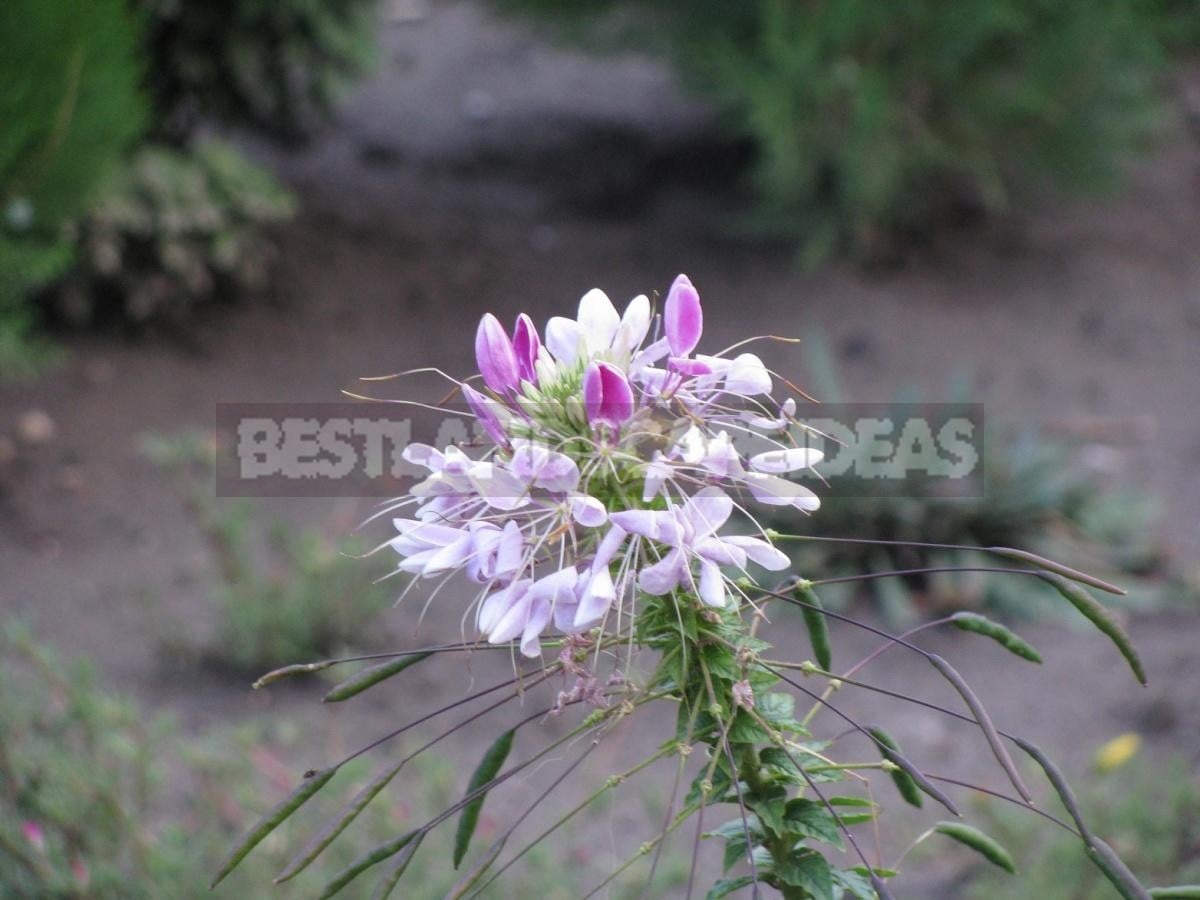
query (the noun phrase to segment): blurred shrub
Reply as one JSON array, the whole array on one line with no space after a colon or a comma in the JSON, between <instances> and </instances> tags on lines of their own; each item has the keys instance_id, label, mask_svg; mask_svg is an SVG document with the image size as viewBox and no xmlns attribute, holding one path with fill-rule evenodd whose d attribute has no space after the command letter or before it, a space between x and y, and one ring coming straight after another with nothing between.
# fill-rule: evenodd
<instances>
[{"instance_id":1,"label":"blurred shrub","mask_svg":"<svg viewBox=\"0 0 1200 900\"><path fill-rule=\"evenodd\" d=\"M18 375L37 365L39 344L26 341L34 316L25 301L28 293L51 280L70 264L74 246L62 227L86 208L106 173L142 127L146 109L137 86L142 74L136 55L139 34L123 0L8 0L0 5L0 251L0 374Z\"/></svg>"},{"instance_id":2,"label":"blurred shrub","mask_svg":"<svg viewBox=\"0 0 1200 900\"><path fill-rule=\"evenodd\" d=\"M705 0L492 0L503 9L532 13L558 24L616 10L645 14L625 16L604 37L617 47L637 43L668 53L683 76L727 112L732 129L753 139L759 153L754 174L759 199L754 228L798 238L808 262L842 249L871 257L888 252L896 240L965 213L1008 211L1017 193L1033 193L1045 185L1095 188L1112 182L1124 157L1146 132L1155 97L1158 50L1154 15L1138 0L1059 3L1052 0L930 0L885 4L869 0L799 3L792 0L757 0L736 4Z\"/></svg>"},{"instance_id":3,"label":"blurred shrub","mask_svg":"<svg viewBox=\"0 0 1200 900\"><path fill-rule=\"evenodd\" d=\"M374 37L378 0L130 0L147 18L151 79L150 88L161 132L175 139L188 135L201 117L212 117L229 124L246 125L282 138L299 138L326 115L342 89L370 66L375 54Z\"/></svg>"},{"instance_id":4,"label":"blurred shrub","mask_svg":"<svg viewBox=\"0 0 1200 900\"><path fill-rule=\"evenodd\" d=\"M211 486L215 449L211 435L186 430L174 435L148 434L140 436L141 453L153 463L173 473L190 514L204 535L219 575L212 592L218 616L216 634L201 653L208 662L256 675L278 666L325 657L361 644L374 630L378 616L391 605L399 590L395 581L371 582L390 571L377 556L363 560L364 546L353 540L336 541L314 528L298 529L282 522L264 524L260 512L249 499L215 499Z\"/></svg>"},{"instance_id":5,"label":"blurred shrub","mask_svg":"<svg viewBox=\"0 0 1200 900\"><path fill-rule=\"evenodd\" d=\"M1136 759L1118 774L1097 779L1080 798L1084 818L1093 832L1113 847L1145 883L1167 885L1200 882L1200 782L1195 771L1179 758L1164 765L1147 765ZM1099 871L1078 855L1078 839L1048 824L1031 828L1028 815L990 803L985 812L992 820L987 830L1022 860L1021 879L996 878L983 871L963 895L971 900L1026 900L1030 898L1063 898L1067 900L1110 900L1117 895Z\"/></svg>"},{"instance_id":6,"label":"blurred shrub","mask_svg":"<svg viewBox=\"0 0 1200 900\"><path fill-rule=\"evenodd\" d=\"M127 321L142 322L152 318L180 318L199 303L265 290L277 252L268 229L295 213L295 197L268 172L225 143L207 138L182 151L162 144L145 144L108 182L97 204L78 225L80 258L73 272L48 298L58 314L73 324L87 324L105 312L114 312Z\"/></svg>"}]
</instances>

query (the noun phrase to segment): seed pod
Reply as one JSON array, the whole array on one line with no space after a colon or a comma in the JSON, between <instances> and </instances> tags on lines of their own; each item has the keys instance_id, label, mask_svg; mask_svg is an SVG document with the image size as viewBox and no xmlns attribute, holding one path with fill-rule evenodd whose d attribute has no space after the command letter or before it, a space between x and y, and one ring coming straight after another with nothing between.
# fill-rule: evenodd
<instances>
[{"instance_id":1,"label":"seed pod","mask_svg":"<svg viewBox=\"0 0 1200 900\"><path fill-rule=\"evenodd\" d=\"M1014 654L1033 662L1041 664L1042 659L1033 647L1006 627L979 614L965 611L955 613L951 618L954 625L963 630L989 637Z\"/></svg>"},{"instance_id":2,"label":"seed pod","mask_svg":"<svg viewBox=\"0 0 1200 900\"><path fill-rule=\"evenodd\" d=\"M507 835L502 835L497 841L493 843L478 861L462 877L451 889L446 895L445 900L458 900L466 895L478 882L499 856L502 851L507 840Z\"/></svg>"},{"instance_id":3,"label":"seed pod","mask_svg":"<svg viewBox=\"0 0 1200 900\"><path fill-rule=\"evenodd\" d=\"M371 900L388 900L400 880L409 866L425 836L423 832L415 837L401 852L400 856L380 880L371 896Z\"/></svg>"},{"instance_id":4,"label":"seed pod","mask_svg":"<svg viewBox=\"0 0 1200 900\"><path fill-rule=\"evenodd\" d=\"M462 809L457 829L453 854L453 864L456 869L465 856L476 827L487 792L480 790L493 780L503 765L512 747L515 729L510 729L497 738L485 753L470 779L467 790L467 796L472 797Z\"/></svg>"},{"instance_id":5,"label":"seed pod","mask_svg":"<svg viewBox=\"0 0 1200 900\"><path fill-rule=\"evenodd\" d=\"M870 880L873 888L878 896L878 900L894 900L884 881L873 872L870 875Z\"/></svg>"},{"instance_id":6,"label":"seed pod","mask_svg":"<svg viewBox=\"0 0 1200 900\"><path fill-rule=\"evenodd\" d=\"M1150 900L1153 895L1145 889L1112 848L1099 838L1092 837L1088 845L1088 856L1125 900Z\"/></svg>"},{"instance_id":7,"label":"seed pod","mask_svg":"<svg viewBox=\"0 0 1200 900\"><path fill-rule=\"evenodd\" d=\"M273 670L262 676L252 684L252 689L257 690L277 681L297 675L318 672L328 668L336 663L332 660L321 662L289 665Z\"/></svg>"},{"instance_id":8,"label":"seed pod","mask_svg":"<svg viewBox=\"0 0 1200 900\"><path fill-rule=\"evenodd\" d=\"M938 822L934 829L938 833L942 834L967 846L984 856L988 861L1012 874L1016 874L1016 868L1011 856L1005 848L992 838L974 827L959 822Z\"/></svg>"},{"instance_id":9,"label":"seed pod","mask_svg":"<svg viewBox=\"0 0 1200 900\"><path fill-rule=\"evenodd\" d=\"M1138 681L1143 685L1148 682L1139 656L1130 639L1112 617L1107 609L1077 584L1052 574L1042 573L1038 576L1056 588L1060 594L1114 643L1129 665Z\"/></svg>"},{"instance_id":10,"label":"seed pod","mask_svg":"<svg viewBox=\"0 0 1200 900\"><path fill-rule=\"evenodd\" d=\"M1002 547L989 547L986 551L999 556L1031 564L1044 571L1054 573L1072 581L1078 582L1121 597L1127 594L1126 590L1095 577L1024 550Z\"/></svg>"},{"instance_id":11,"label":"seed pod","mask_svg":"<svg viewBox=\"0 0 1200 900\"><path fill-rule=\"evenodd\" d=\"M1200 900L1200 885L1182 885L1177 886L1154 888L1150 889L1149 895L1157 900Z\"/></svg>"},{"instance_id":12,"label":"seed pod","mask_svg":"<svg viewBox=\"0 0 1200 900\"><path fill-rule=\"evenodd\" d=\"M278 884L287 881L305 869L344 830L397 774L403 766L402 762L391 766L384 770L361 789L341 811L315 834L274 879L274 883Z\"/></svg>"},{"instance_id":13,"label":"seed pod","mask_svg":"<svg viewBox=\"0 0 1200 900\"><path fill-rule=\"evenodd\" d=\"M959 673L946 661L936 654L929 653L927 657L931 663L953 685L972 712L997 760L1022 798L1028 803L1032 803L1032 796L1017 771L1011 757L1002 742L986 710L973 691Z\"/></svg>"},{"instance_id":14,"label":"seed pod","mask_svg":"<svg viewBox=\"0 0 1200 900\"><path fill-rule=\"evenodd\" d=\"M402 850L412 842L424 836L420 829L416 829L384 843L364 853L341 871L327 884L320 895L319 900L329 900L367 869L389 858Z\"/></svg>"},{"instance_id":15,"label":"seed pod","mask_svg":"<svg viewBox=\"0 0 1200 900\"><path fill-rule=\"evenodd\" d=\"M1073 792L1061 771L1038 747L1021 738L1015 738L1014 742L1039 764L1056 791L1064 807L1075 823L1085 844L1091 841L1091 835L1084 821Z\"/></svg>"},{"instance_id":16,"label":"seed pod","mask_svg":"<svg viewBox=\"0 0 1200 900\"><path fill-rule=\"evenodd\" d=\"M269 834L298 809L330 780L338 769L334 766L309 775L283 800L269 812L262 817L241 839L229 853L210 885L210 889L215 887Z\"/></svg>"},{"instance_id":17,"label":"seed pod","mask_svg":"<svg viewBox=\"0 0 1200 900\"><path fill-rule=\"evenodd\" d=\"M890 773L899 793L909 804L919 808L924 804L919 792L924 792L956 816L960 815L959 811L946 795L926 778L913 763L904 756L897 743L885 732L877 726L871 726L864 729L876 742L884 758L899 767L899 771L894 771Z\"/></svg>"},{"instance_id":18,"label":"seed pod","mask_svg":"<svg viewBox=\"0 0 1200 900\"><path fill-rule=\"evenodd\" d=\"M830 671L832 664L831 648L826 618L823 612L823 606L817 595L810 587L797 585L795 592L803 603L801 610L804 622L807 629L815 660L820 667L826 671Z\"/></svg>"},{"instance_id":19,"label":"seed pod","mask_svg":"<svg viewBox=\"0 0 1200 900\"><path fill-rule=\"evenodd\" d=\"M344 701L395 675L433 655L433 651L425 651L407 655L363 668L337 685L326 694L322 702L328 703Z\"/></svg>"}]
</instances>

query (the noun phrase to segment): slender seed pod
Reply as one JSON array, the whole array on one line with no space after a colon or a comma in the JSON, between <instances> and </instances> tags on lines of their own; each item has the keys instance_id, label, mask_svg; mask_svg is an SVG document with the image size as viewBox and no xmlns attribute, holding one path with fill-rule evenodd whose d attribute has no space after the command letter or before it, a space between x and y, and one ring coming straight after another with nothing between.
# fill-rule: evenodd
<instances>
[{"instance_id":1,"label":"slender seed pod","mask_svg":"<svg viewBox=\"0 0 1200 900\"><path fill-rule=\"evenodd\" d=\"M815 660L822 669L829 671L832 667L832 658L831 647L826 619L821 601L811 587L801 584L796 587L796 593L803 602L801 610L812 648Z\"/></svg>"},{"instance_id":2,"label":"slender seed pod","mask_svg":"<svg viewBox=\"0 0 1200 900\"><path fill-rule=\"evenodd\" d=\"M1056 588L1060 594L1114 643L1129 665L1138 681L1143 685L1148 682L1139 656L1129 637L1112 617L1107 609L1077 584L1052 574L1040 573L1039 577Z\"/></svg>"},{"instance_id":3,"label":"slender seed pod","mask_svg":"<svg viewBox=\"0 0 1200 900\"><path fill-rule=\"evenodd\" d=\"M1016 868L1011 856L1005 848L985 833L971 826L957 822L939 822L934 827L935 831L967 846L979 853L990 862L1012 874L1016 874Z\"/></svg>"},{"instance_id":4,"label":"slender seed pod","mask_svg":"<svg viewBox=\"0 0 1200 900\"><path fill-rule=\"evenodd\" d=\"M1150 896L1156 900L1200 900L1200 885L1180 885L1178 886L1152 888L1149 892Z\"/></svg>"},{"instance_id":5,"label":"slender seed pod","mask_svg":"<svg viewBox=\"0 0 1200 900\"><path fill-rule=\"evenodd\" d=\"M1125 900L1150 900L1153 895L1145 889L1112 848L1099 838L1092 837L1088 845L1088 856Z\"/></svg>"},{"instance_id":6,"label":"slender seed pod","mask_svg":"<svg viewBox=\"0 0 1200 900\"><path fill-rule=\"evenodd\" d=\"M1021 738L1014 738L1014 743L1038 763L1057 793L1064 807L1076 825L1085 843L1090 842L1091 836L1083 818L1072 789L1060 769L1035 745Z\"/></svg>"},{"instance_id":7,"label":"slender seed pod","mask_svg":"<svg viewBox=\"0 0 1200 900\"><path fill-rule=\"evenodd\" d=\"M506 834L500 837L461 878L446 895L445 900L458 900L466 895L479 881L500 855L508 839L508 835Z\"/></svg>"},{"instance_id":8,"label":"slender seed pod","mask_svg":"<svg viewBox=\"0 0 1200 900\"><path fill-rule=\"evenodd\" d=\"M315 834L274 879L274 883L278 884L289 880L302 871L337 837L346 829L349 825L399 772L404 765L403 761L384 770L363 787L341 811Z\"/></svg>"},{"instance_id":9,"label":"slender seed pod","mask_svg":"<svg viewBox=\"0 0 1200 900\"><path fill-rule=\"evenodd\" d=\"M959 673L945 660L936 654L930 653L927 658L956 689L975 717L998 762L1021 797L1028 803L1032 803L1032 795L1026 787L985 708L973 691Z\"/></svg>"},{"instance_id":10,"label":"slender seed pod","mask_svg":"<svg viewBox=\"0 0 1200 900\"><path fill-rule=\"evenodd\" d=\"M433 651L426 651L397 658L363 668L337 685L326 694L322 702L329 703L344 701L428 658L433 655Z\"/></svg>"},{"instance_id":11,"label":"slender seed pod","mask_svg":"<svg viewBox=\"0 0 1200 900\"><path fill-rule=\"evenodd\" d=\"M377 885L371 896L371 900L388 900L397 885L411 863L425 836L425 832L421 832L402 850L400 856L385 873Z\"/></svg>"},{"instance_id":12,"label":"slender seed pod","mask_svg":"<svg viewBox=\"0 0 1200 900\"><path fill-rule=\"evenodd\" d=\"M1100 579L1038 555L1019 549L1003 547L988 547L987 552L1007 558L1031 564L1043 570L1115 595L1122 596L1127 594L1126 590Z\"/></svg>"},{"instance_id":13,"label":"slender seed pod","mask_svg":"<svg viewBox=\"0 0 1200 900\"><path fill-rule=\"evenodd\" d=\"M873 888L878 896L878 900L893 900L893 897L882 879L873 872L870 875L870 880Z\"/></svg>"},{"instance_id":14,"label":"slender seed pod","mask_svg":"<svg viewBox=\"0 0 1200 900\"><path fill-rule=\"evenodd\" d=\"M977 613L962 611L951 616L952 623L959 629L989 637L1014 654L1032 662L1041 664L1042 658L1032 646L1006 627Z\"/></svg>"},{"instance_id":15,"label":"slender seed pod","mask_svg":"<svg viewBox=\"0 0 1200 900\"><path fill-rule=\"evenodd\" d=\"M902 798L911 805L918 808L923 807L923 799L910 770L911 766L900 754L899 745L879 727L871 726L865 730L875 741L884 758L898 767L889 774Z\"/></svg>"},{"instance_id":16,"label":"slender seed pod","mask_svg":"<svg viewBox=\"0 0 1200 900\"><path fill-rule=\"evenodd\" d=\"M416 829L381 844L364 853L337 874L328 882L319 896L319 900L329 900L366 870L397 854L422 834L421 829Z\"/></svg>"},{"instance_id":17,"label":"slender seed pod","mask_svg":"<svg viewBox=\"0 0 1200 900\"><path fill-rule=\"evenodd\" d=\"M323 770L306 775L305 779L285 798L255 824L232 849L218 870L218 873L210 884L210 890L220 883L248 854L255 847L325 785L337 771L337 767L333 766Z\"/></svg>"},{"instance_id":18,"label":"slender seed pod","mask_svg":"<svg viewBox=\"0 0 1200 900\"><path fill-rule=\"evenodd\" d=\"M487 750L470 778L467 790L467 796L472 798L462 809L457 829L453 854L454 867L458 867L466 853L475 830L486 795L486 791L479 791L494 779L506 760L512 747L515 729L510 729L502 734Z\"/></svg>"},{"instance_id":19,"label":"slender seed pod","mask_svg":"<svg viewBox=\"0 0 1200 900\"><path fill-rule=\"evenodd\" d=\"M311 663L288 665L271 671L262 676L252 684L252 689L258 690L270 684L296 675L313 673L325 670L336 663L332 660Z\"/></svg>"}]
</instances>

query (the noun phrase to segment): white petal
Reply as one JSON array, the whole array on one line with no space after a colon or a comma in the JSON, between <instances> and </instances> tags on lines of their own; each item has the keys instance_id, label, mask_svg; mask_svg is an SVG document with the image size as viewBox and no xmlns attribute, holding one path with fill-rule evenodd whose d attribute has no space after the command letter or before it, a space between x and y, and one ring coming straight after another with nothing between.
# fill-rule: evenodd
<instances>
[{"instance_id":1,"label":"white petal","mask_svg":"<svg viewBox=\"0 0 1200 900\"><path fill-rule=\"evenodd\" d=\"M506 607L488 635L489 643L496 644L510 641L523 632L529 616L532 597L528 588L528 581L520 581L508 589L509 595Z\"/></svg>"},{"instance_id":2,"label":"white petal","mask_svg":"<svg viewBox=\"0 0 1200 900\"><path fill-rule=\"evenodd\" d=\"M615 591L609 570L605 567L593 572L580 596L579 601L572 624L575 629L587 628L599 621L607 611L615 598Z\"/></svg>"},{"instance_id":3,"label":"white petal","mask_svg":"<svg viewBox=\"0 0 1200 900\"><path fill-rule=\"evenodd\" d=\"M745 353L736 357L730 367L725 379L725 390L747 396L771 393L772 387L772 380L762 361L755 354Z\"/></svg>"},{"instance_id":4,"label":"white petal","mask_svg":"<svg viewBox=\"0 0 1200 900\"><path fill-rule=\"evenodd\" d=\"M581 342L580 328L575 321L562 317L552 317L547 323L545 336L547 348L557 362L569 364L575 362L579 355Z\"/></svg>"},{"instance_id":5,"label":"white petal","mask_svg":"<svg viewBox=\"0 0 1200 900\"><path fill-rule=\"evenodd\" d=\"M784 553L767 541L747 536L731 536L724 539L728 543L735 545L744 551L750 560L769 570L776 571L786 569L790 564L790 558Z\"/></svg>"},{"instance_id":6,"label":"white petal","mask_svg":"<svg viewBox=\"0 0 1200 900\"><path fill-rule=\"evenodd\" d=\"M627 510L610 514L610 521L629 532L673 546L677 546L682 538L682 530L674 513L669 511Z\"/></svg>"},{"instance_id":7,"label":"white petal","mask_svg":"<svg viewBox=\"0 0 1200 900\"><path fill-rule=\"evenodd\" d=\"M520 646L521 652L526 657L535 658L541 655L540 636L550 621L552 610L551 604L544 599L532 599L531 608L523 632Z\"/></svg>"},{"instance_id":8,"label":"white petal","mask_svg":"<svg viewBox=\"0 0 1200 900\"><path fill-rule=\"evenodd\" d=\"M527 486L518 478L499 466L489 463L475 463L470 472L470 484L489 505L496 509L511 510L527 505L529 501Z\"/></svg>"},{"instance_id":9,"label":"white petal","mask_svg":"<svg viewBox=\"0 0 1200 900\"><path fill-rule=\"evenodd\" d=\"M749 461L751 467L760 472L781 474L808 468L820 462L824 455L822 451L814 448L787 448L763 452L751 457Z\"/></svg>"},{"instance_id":10,"label":"white petal","mask_svg":"<svg viewBox=\"0 0 1200 900\"><path fill-rule=\"evenodd\" d=\"M724 579L718 566L714 563L707 561L702 561L698 594L702 602L711 607L724 607L726 603L726 593Z\"/></svg>"},{"instance_id":11,"label":"white petal","mask_svg":"<svg viewBox=\"0 0 1200 900\"><path fill-rule=\"evenodd\" d=\"M516 573L520 568L524 560L524 542L520 528L515 521L510 520L506 523L498 547L495 568L495 576L503 577Z\"/></svg>"},{"instance_id":12,"label":"white petal","mask_svg":"<svg viewBox=\"0 0 1200 900\"><path fill-rule=\"evenodd\" d=\"M722 566L733 566L741 569L745 567L747 559L747 554L739 545L734 543L729 539L709 537L695 543L692 549L698 556Z\"/></svg>"},{"instance_id":13,"label":"white petal","mask_svg":"<svg viewBox=\"0 0 1200 900\"><path fill-rule=\"evenodd\" d=\"M609 350L620 323L620 318L615 308L605 293L598 289L591 289L580 300L577 324L590 356Z\"/></svg>"},{"instance_id":14,"label":"white petal","mask_svg":"<svg viewBox=\"0 0 1200 900\"><path fill-rule=\"evenodd\" d=\"M779 506L790 505L802 510L811 511L816 510L820 504L819 498L808 488L794 482L772 475L763 473L747 472L740 476L740 480L747 485L757 501L766 505Z\"/></svg>"},{"instance_id":15,"label":"white petal","mask_svg":"<svg viewBox=\"0 0 1200 900\"><path fill-rule=\"evenodd\" d=\"M631 354L644 340L649 329L651 314L650 302L645 295L639 295L630 302L626 309L612 343L612 349L621 355Z\"/></svg>"},{"instance_id":16,"label":"white petal","mask_svg":"<svg viewBox=\"0 0 1200 900\"><path fill-rule=\"evenodd\" d=\"M442 453L434 447L421 443L408 444L402 452L402 458L409 462L435 471L441 468L444 458Z\"/></svg>"}]
</instances>

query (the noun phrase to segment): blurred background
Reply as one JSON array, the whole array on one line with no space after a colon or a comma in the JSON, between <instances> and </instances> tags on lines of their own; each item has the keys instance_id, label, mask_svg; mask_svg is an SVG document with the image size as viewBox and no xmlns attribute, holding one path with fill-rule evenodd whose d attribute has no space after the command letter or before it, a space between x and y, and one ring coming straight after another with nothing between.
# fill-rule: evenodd
<instances>
[{"instance_id":1,"label":"blurred background","mask_svg":"<svg viewBox=\"0 0 1200 900\"><path fill-rule=\"evenodd\" d=\"M1195 658L1200 567L1200 350L1200 1L923 0L914 3L674 0L9 0L0 6L0 697L0 897L199 897L230 839L281 796L304 767L321 764L506 669L493 661L431 664L345 709L321 708L312 682L251 693L250 680L275 665L457 637L465 592L443 592L416 629L421 599L396 608L386 559L351 556L387 537L355 530L373 507L364 499L224 500L213 492L214 405L222 401L334 401L359 378L423 365L470 373L474 324L483 312L570 315L586 289L602 286L618 305L687 271L704 297L707 347L755 334L798 335L800 344L771 346L768 362L824 401L972 400L986 403L988 494L980 500L831 500L806 526L815 533L1018 546L1058 557L1130 588L1114 607L1145 656L1151 686L1139 689L1112 650L1048 592L979 577L877 583L827 599L897 630L963 607L1009 622L1044 651L1045 666L1025 666L963 634L931 638L979 687L995 716L1063 761L1096 827L1149 883L1200 882L1200 694ZM1070 839L984 804L974 811L1018 856L1022 879L996 879L968 854L920 851L907 858L897 897L1111 898ZM494 896L580 897L662 820L666 792L658 782L605 806L529 858ZM431 815L459 795L493 728L467 729L388 794L342 857ZM983 750L942 718L847 694L845 702L888 721L910 756L987 779ZM268 882L312 822L263 847L215 896L312 896L320 878L275 889ZM608 896L681 896L692 849L685 839L667 850L655 886L619 881ZM798 556L805 573L892 569L912 558L838 552ZM937 693L926 671L889 654L874 677ZM404 896L440 897L454 877L437 858ZM485 807L481 837L532 794L525 784ZM886 843L900 852L923 821L893 808ZM616 770L618 751L588 761L594 782ZM438 387L392 383L391 392L437 401ZM840 630L847 657L873 646L859 632ZM779 634L801 640L802 626L785 618Z\"/></svg>"}]
</instances>

